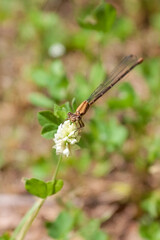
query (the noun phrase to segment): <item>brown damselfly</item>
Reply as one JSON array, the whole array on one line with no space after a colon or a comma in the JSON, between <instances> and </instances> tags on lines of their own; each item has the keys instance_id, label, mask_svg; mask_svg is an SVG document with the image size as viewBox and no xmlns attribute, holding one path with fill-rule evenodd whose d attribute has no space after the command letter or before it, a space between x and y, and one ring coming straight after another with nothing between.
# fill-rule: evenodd
<instances>
[{"instance_id":1,"label":"brown damselfly","mask_svg":"<svg viewBox=\"0 0 160 240\"><path fill-rule=\"evenodd\" d=\"M85 127L84 126L84 124L82 120L82 116L86 113L91 105L95 102L109 90L118 82L124 77L134 68L139 64L143 62L143 58L139 58L139 60L136 56L132 55L131 55L124 57L120 62L113 70L109 76L97 87L87 100L83 101L78 107L76 110L76 112L74 113L69 112L68 115L68 119L72 122L78 122L79 124L79 128Z\"/></svg>"}]
</instances>

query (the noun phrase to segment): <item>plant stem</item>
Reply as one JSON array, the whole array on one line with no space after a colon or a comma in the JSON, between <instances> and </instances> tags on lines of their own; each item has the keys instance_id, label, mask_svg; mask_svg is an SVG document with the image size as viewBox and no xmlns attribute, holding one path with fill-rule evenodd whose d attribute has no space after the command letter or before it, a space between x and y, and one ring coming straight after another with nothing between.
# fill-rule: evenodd
<instances>
[{"instance_id":1,"label":"plant stem","mask_svg":"<svg viewBox=\"0 0 160 240\"><path fill-rule=\"evenodd\" d=\"M14 231L10 240L23 240L25 236L32 224L34 220L38 214L46 199L46 198L44 199L38 199L28 211ZM56 179L59 169L62 158L62 156L60 156L57 164L56 169L53 175L52 179L53 183Z\"/></svg>"},{"instance_id":2,"label":"plant stem","mask_svg":"<svg viewBox=\"0 0 160 240\"><path fill-rule=\"evenodd\" d=\"M56 180L59 169L62 159L62 156L60 155L56 168L56 169L53 175L52 180L53 181L55 181Z\"/></svg>"},{"instance_id":3,"label":"plant stem","mask_svg":"<svg viewBox=\"0 0 160 240\"><path fill-rule=\"evenodd\" d=\"M38 199L34 204L30 210L29 210L21 221L20 223L14 232L11 238L11 240L20 240L24 239L24 238L32 223L36 217L39 211L45 200L46 199Z\"/></svg>"}]
</instances>

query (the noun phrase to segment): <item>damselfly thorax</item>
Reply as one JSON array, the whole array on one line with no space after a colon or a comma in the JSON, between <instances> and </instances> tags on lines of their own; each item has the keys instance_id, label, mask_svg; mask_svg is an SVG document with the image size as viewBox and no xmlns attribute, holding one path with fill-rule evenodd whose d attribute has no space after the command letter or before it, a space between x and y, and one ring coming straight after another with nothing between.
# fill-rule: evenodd
<instances>
[{"instance_id":1,"label":"damselfly thorax","mask_svg":"<svg viewBox=\"0 0 160 240\"><path fill-rule=\"evenodd\" d=\"M109 76L97 87L87 100L83 101L78 107L76 110L76 112L74 113L69 112L68 114L68 118L71 122L75 122L79 124L79 128L85 127L84 126L84 124L82 120L82 116L86 113L91 105L95 102L108 91L118 82L123 78L134 68L139 64L143 62L143 58L139 58L139 60L136 56L132 55L131 55L124 57L121 61L113 70Z\"/></svg>"}]
</instances>

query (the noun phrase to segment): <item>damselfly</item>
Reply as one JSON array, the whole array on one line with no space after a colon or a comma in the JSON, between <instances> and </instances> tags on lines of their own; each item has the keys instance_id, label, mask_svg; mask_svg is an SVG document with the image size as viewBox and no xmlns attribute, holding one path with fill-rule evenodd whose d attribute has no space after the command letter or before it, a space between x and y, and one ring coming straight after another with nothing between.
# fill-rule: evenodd
<instances>
[{"instance_id":1,"label":"damselfly","mask_svg":"<svg viewBox=\"0 0 160 240\"><path fill-rule=\"evenodd\" d=\"M72 122L78 122L79 124L79 128L85 127L84 126L84 124L82 120L82 116L86 113L91 105L95 102L109 90L118 82L124 77L134 68L139 64L143 62L143 58L139 58L139 60L136 56L132 55L131 55L124 57L120 62L113 70L109 76L97 87L87 100L83 101L78 107L76 110L76 112L74 113L69 112L68 115L68 119Z\"/></svg>"}]
</instances>

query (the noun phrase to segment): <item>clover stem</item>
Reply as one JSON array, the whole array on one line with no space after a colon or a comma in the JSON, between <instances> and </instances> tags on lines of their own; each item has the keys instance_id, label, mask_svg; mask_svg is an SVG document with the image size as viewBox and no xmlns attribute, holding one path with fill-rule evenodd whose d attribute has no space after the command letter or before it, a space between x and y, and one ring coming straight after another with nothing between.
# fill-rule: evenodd
<instances>
[{"instance_id":1,"label":"clover stem","mask_svg":"<svg viewBox=\"0 0 160 240\"><path fill-rule=\"evenodd\" d=\"M22 219L19 224L14 231L10 239L11 240L23 240L28 231L32 224L34 220L38 214L46 199L46 198L44 199L38 199L28 211ZM57 176L62 159L62 156L60 156L54 173L52 179L53 183L55 181Z\"/></svg>"}]
</instances>

